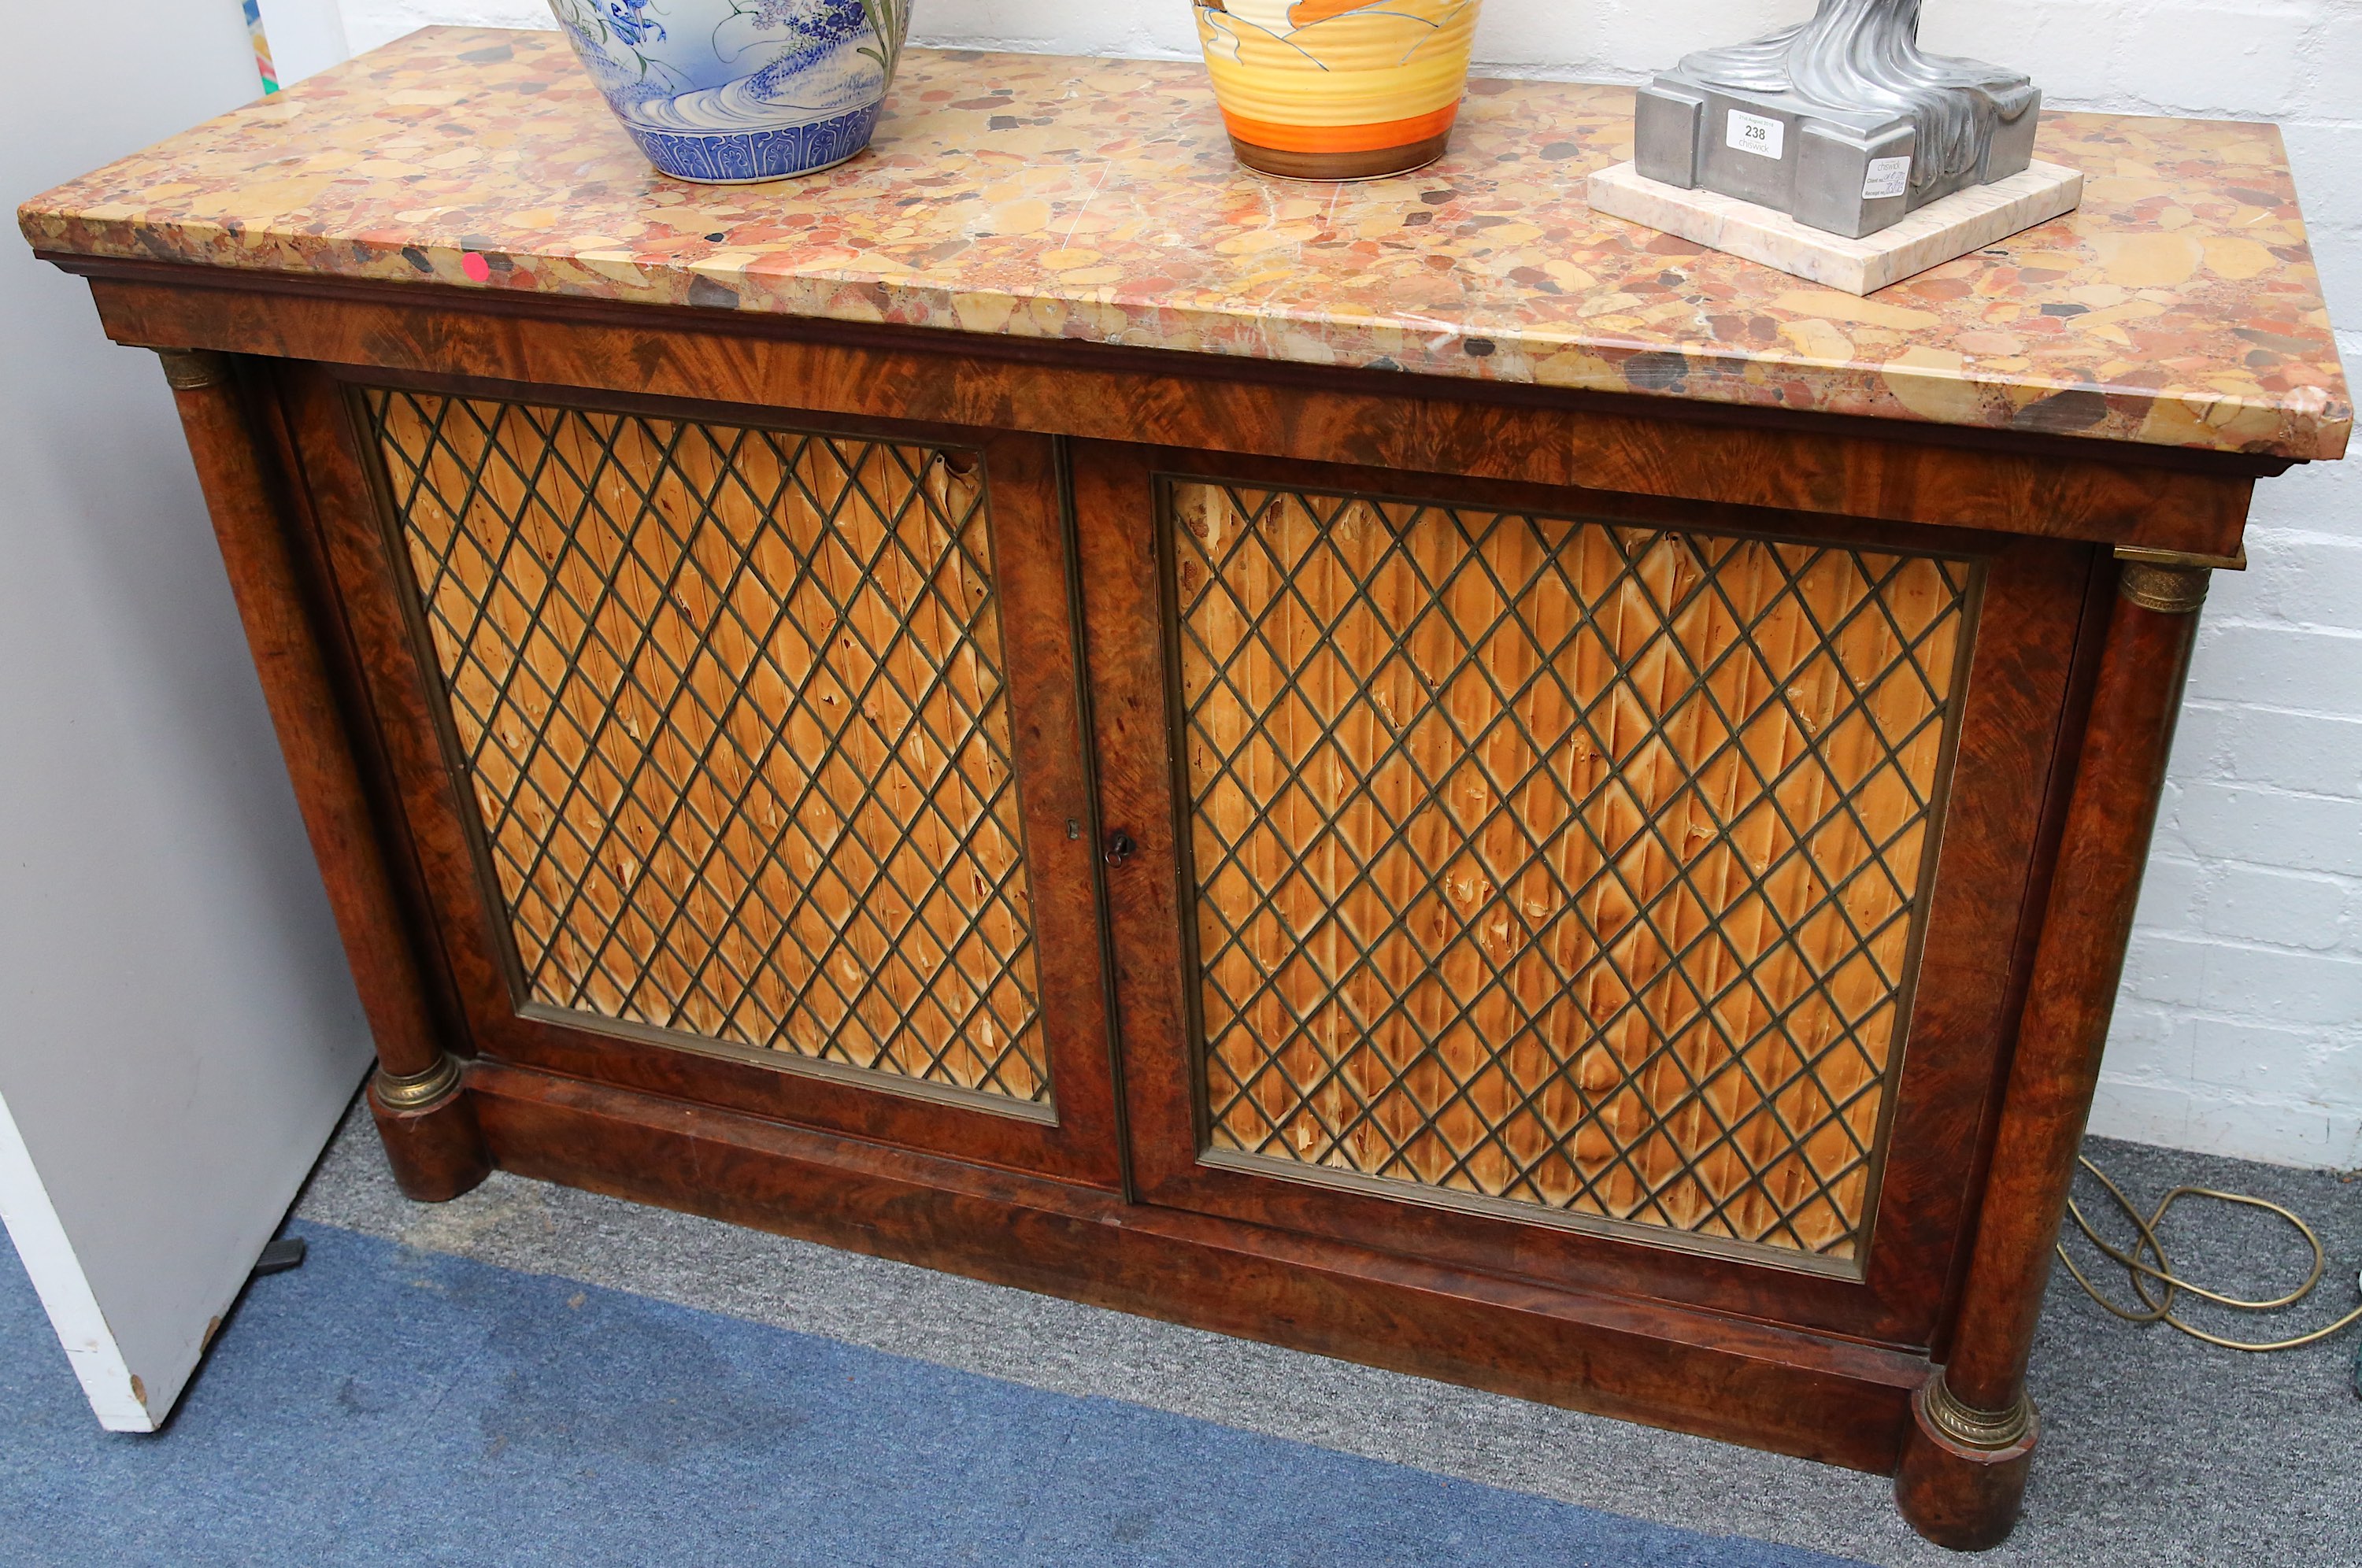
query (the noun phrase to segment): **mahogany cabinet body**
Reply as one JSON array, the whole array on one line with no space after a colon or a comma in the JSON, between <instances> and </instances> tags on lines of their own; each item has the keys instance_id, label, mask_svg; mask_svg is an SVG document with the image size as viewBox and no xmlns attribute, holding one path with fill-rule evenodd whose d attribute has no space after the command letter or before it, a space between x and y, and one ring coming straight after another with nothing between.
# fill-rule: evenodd
<instances>
[{"instance_id":1,"label":"mahogany cabinet body","mask_svg":"<svg viewBox=\"0 0 2362 1568\"><path fill-rule=\"evenodd\" d=\"M1883 1474L1919 1529L1962 1548L2007 1533L2034 1440L2024 1364L2122 959L2204 564L2236 556L2257 459L1073 345L53 257L89 277L112 337L165 352L272 708L382 1055L371 1102L406 1190L447 1198L499 1167L1062 1296Z\"/></svg>"}]
</instances>

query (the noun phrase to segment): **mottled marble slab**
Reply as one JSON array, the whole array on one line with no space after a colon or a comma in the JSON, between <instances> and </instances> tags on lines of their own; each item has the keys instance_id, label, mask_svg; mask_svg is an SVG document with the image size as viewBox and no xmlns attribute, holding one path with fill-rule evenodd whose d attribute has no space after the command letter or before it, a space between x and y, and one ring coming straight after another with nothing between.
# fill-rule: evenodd
<instances>
[{"instance_id":1,"label":"mottled marble slab","mask_svg":"<svg viewBox=\"0 0 2362 1568\"><path fill-rule=\"evenodd\" d=\"M1199 64L911 50L872 153L804 182L722 189L668 182L643 162L556 34L447 28L420 32L32 200L19 213L28 237L50 251L1078 340L2182 447L2325 458L2345 451L2353 413L2279 131L2268 125L2091 115L2048 116L2039 155L2087 176L2080 210L1863 300L1593 211L1584 196L1588 175L1631 157L1628 89L1547 83L1477 82L1447 160L1405 179L1333 187L1269 182L1237 167Z\"/></svg>"},{"instance_id":2,"label":"mottled marble slab","mask_svg":"<svg viewBox=\"0 0 2362 1568\"><path fill-rule=\"evenodd\" d=\"M1864 238L1852 238L1805 226L1787 214L1705 189L1683 189L1641 176L1633 163L1622 163L1590 175L1586 194L1595 212L1625 218L1861 297L2073 211L2081 200L2081 172L2037 160L2014 177L1939 198L1885 229Z\"/></svg>"}]
</instances>

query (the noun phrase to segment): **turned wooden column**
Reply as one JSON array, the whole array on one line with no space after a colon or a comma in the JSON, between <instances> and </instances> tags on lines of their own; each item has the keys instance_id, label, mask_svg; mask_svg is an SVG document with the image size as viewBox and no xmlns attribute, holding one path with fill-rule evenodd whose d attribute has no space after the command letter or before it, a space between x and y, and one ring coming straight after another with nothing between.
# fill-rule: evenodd
<instances>
[{"instance_id":1,"label":"turned wooden column","mask_svg":"<svg viewBox=\"0 0 2362 1568\"><path fill-rule=\"evenodd\" d=\"M2116 997L2211 564L2185 558L2125 559L2005 1097L1981 1214L1948 1360L1918 1392L1896 1484L1898 1506L1921 1534L1953 1550L1984 1550L2006 1539L2017 1518L2039 1421L2025 1387L2028 1361Z\"/></svg>"},{"instance_id":2,"label":"turned wooden column","mask_svg":"<svg viewBox=\"0 0 2362 1568\"><path fill-rule=\"evenodd\" d=\"M158 350L180 414L265 695L379 1055L369 1098L403 1192L425 1201L452 1198L476 1185L491 1168L458 1062L445 1048L406 930L312 606L313 598L291 545L229 357L206 351Z\"/></svg>"}]
</instances>

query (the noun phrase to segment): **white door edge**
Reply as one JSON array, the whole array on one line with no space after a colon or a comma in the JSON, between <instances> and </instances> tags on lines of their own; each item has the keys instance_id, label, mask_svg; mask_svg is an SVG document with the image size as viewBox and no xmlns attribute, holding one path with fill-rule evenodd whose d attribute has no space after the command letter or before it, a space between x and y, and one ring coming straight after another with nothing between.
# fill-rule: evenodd
<instances>
[{"instance_id":1,"label":"white door edge","mask_svg":"<svg viewBox=\"0 0 2362 1568\"><path fill-rule=\"evenodd\" d=\"M0 1216L101 1426L111 1431L152 1432L159 1426L146 1397L160 1391L160 1408L170 1409L171 1390L148 1390L127 1365L6 1102L0 1096Z\"/></svg>"}]
</instances>

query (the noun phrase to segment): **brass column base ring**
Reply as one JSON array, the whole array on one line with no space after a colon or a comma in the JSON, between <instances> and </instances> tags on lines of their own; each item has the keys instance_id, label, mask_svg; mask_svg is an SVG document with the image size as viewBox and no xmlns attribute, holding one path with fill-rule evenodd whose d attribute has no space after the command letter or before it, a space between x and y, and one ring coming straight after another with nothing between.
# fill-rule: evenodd
<instances>
[{"instance_id":1,"label":"brass column base ring","mask_svg":"<svg viewBox=\"0 0 2362 1568\"><path fill-rule=\"evenodd\" d=\"M390 1074L381 1066L374 1074L371 1088L378 1103L391 1112L414 1113L433 1108L458 1090L462 1078L459 1062L447 1054L435 1066L419 1074L403 1076Z\"/></svg>"},{"instance_id":2,"label":"brass column base ring","mask_svg":"<svg viewBox=\"0 0 2362 1568\"><path fill-rule=\"evenodd\" d=\"M1964 1448L1992 1452L2004 1451L2019 1443L2032 1429L2034 1419L2033 1404L2023 1391L2010 1409L1989 1412L1963 1403L1950 1389L1940 1368L1926 1387L1925 1406L1929 1421L1941 1435Z\"/></svg>"}]
</instances>

